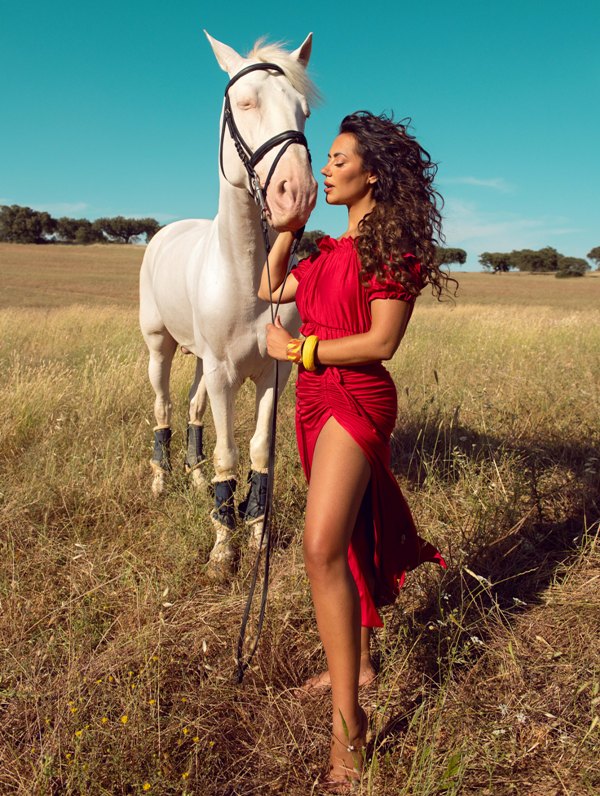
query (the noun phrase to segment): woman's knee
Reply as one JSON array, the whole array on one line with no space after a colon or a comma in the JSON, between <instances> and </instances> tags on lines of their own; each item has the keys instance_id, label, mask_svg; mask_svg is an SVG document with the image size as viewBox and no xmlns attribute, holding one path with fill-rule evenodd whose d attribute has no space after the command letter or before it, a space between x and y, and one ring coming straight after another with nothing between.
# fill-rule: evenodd
<instances>
[{"instance_id":1,"label":"woman's knee","mask_svg":"<svg viewBox=\"0 0 600 796\"><path fill-rule=\"evenodd\" d=\"M338 572L343 573L347 567L347 547L341 546L326 533L316 532L307 528L304 535L303 548L305 568L308 576L311 581L330 577Z\"/></svg>"}]
</instances>

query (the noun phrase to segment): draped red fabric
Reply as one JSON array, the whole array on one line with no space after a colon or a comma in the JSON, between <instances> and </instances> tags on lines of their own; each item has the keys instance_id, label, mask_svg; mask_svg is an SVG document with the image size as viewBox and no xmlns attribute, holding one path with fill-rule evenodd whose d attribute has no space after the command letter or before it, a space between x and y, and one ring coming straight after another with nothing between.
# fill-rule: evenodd
<instances>
[{"instance_id":1,"label":"draped red fabric","mask_svg":"<svg viewBox=\"0 0 600 796\"><path fill-rule=\"evenodd\" d=\"M426 561L436 561L445 568L445 561L433 546L418 536L410 510L390 467L390 436L395 426L397 410L396 390L390 375L380 362L360 366L344 367L327 366L310 373L300 366L296 387L296 429L300 457L306 477L310 481L312 458L319 433L329 418L333 417L353 438L363 451L371 467L369 522L358 526L349 546L348 561L360 595L362 625L367 626L382 626L377 608L394 602L407 571ZM413 302L413 297L394 281L372 281L364 287L359 278L360 265L351 237L336 241L331 238L319 240L320 253L304 261L292 272L299 281L296 300L303 323L301 330L304 335L317 334L320 339L332 339L368 331L371 321L370 300L389 298ZM419 269L418 264L409 254L406 268Z\"/></svg>"}]
</instances>

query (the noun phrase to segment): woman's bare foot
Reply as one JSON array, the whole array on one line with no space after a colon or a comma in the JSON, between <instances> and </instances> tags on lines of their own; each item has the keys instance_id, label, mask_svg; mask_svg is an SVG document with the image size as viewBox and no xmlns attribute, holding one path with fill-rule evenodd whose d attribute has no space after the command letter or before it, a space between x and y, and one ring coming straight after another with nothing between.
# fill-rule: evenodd
<instances>
[{"instance_id":1,"label":"woman's bare foot","mask_svg":"<svg viewBox=\"0 0 600 796\"><path fill-rule=\"evenodd\" d=\"M329 671L327 670L308 679L299 689L306 693L314 693L323 692L331 688L331 683ZM377 673L369 656L365 658L361 657L358 683L359 687L369 686L375 680Z\"/></svg>"},{"instance_id":2,"label":"woman's bare foot","mask_svg":"<svg viewBox=\"0 0 600 796\"><path fill-rule=\"evenodd\" d=\"M342 720L341 731L334 731L331 742L329 766L329 773L324 783L326 791L330 793L348 793L360 780L364 764L364 751L366 743L368 720L364 711L360 708L357 722L353 728Z\"/></svg>"}]
</instances>

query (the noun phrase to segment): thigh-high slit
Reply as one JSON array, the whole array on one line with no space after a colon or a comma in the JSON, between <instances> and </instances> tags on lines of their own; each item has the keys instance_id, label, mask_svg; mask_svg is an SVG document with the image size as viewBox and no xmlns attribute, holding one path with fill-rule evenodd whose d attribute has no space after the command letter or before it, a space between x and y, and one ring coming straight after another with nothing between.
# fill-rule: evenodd
<instances>
[{"instance_id":1,"label":"thigh-high slit","mask_svg":"<svg viewBox=\"0 0 600 796\"><path fill-rule=\"evenodd\" d=\"M409 508L390 468L390 436L395 424L397 408L396 391L390 375L380 363L353 368L327 367L311 373L300 368L296 389L296 428L300 457L306 477L310 481L312 460L317 439L327 420L332 417L347 431L361 448L371 468L371 477L368 489L348 551L349 565L359 593L362 626L379 627L383 624L377 609L394 601L408 571L427 561L435 561L446 567L440 553L430 544L419 537Z\"/></svg>"}]
</instances>

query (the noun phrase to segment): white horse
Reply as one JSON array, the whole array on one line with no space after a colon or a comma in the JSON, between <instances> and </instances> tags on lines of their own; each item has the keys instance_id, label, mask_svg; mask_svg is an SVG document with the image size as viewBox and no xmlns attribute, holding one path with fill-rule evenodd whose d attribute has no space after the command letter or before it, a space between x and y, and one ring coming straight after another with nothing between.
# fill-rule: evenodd
<instances>
[{"instance_id":1,"label":"white horse","mask_svg":"<svg viewBox=\"0 0 600 796\"><path fill-rule=\"evenodd\" d=\"M270 320L269 304L256 297L265 255L260 210L250 192L249 175L234 144L232 128L222 123L220 188L218 214L214 220L184 220L167 225L149 242L140 274L140 326L149 351L149 378L156 394L152 490L155 495L162 493L170 466L169 449L172 408L169 391L170 368L178 345L196 356L196 372L190 395L186 466L196 486L206 486L199 466L204 460L202 444L202 420L209 397L216 434L214 457L215 508L211 515L216 529L216 539L209 562L228 568L234 556L230 537L235 526L234 496L239 454L234 438L234 396L245 379L251 378L256 387L256 428L250 443L251 472L249 493L240 506L241 516L254 525L253 540L260 540L266 490L270 425L274 396L274 363L266 354L265 327ZM235 129L250 152L261 158L253 167L264 191L267 217L272 230L280 231L304 225L315 205L317 188L306 146L299 142L315 90L305 71L311 52L312 34L291 54L277 46L258 43L247 58L206 34L220 67L231 77L226 94ZM286 328L293 330L299 328L295 305L284 305L279 313ZM279 390L284 386L291 368L285 365L279 367ZM285 131L292 140L277 143Z\"/></svg>"}]
</instances>

